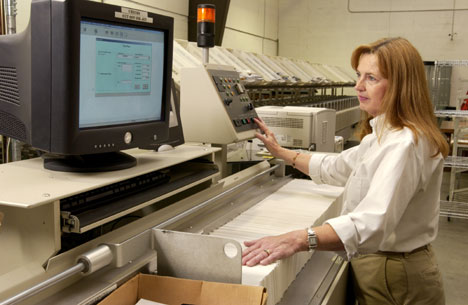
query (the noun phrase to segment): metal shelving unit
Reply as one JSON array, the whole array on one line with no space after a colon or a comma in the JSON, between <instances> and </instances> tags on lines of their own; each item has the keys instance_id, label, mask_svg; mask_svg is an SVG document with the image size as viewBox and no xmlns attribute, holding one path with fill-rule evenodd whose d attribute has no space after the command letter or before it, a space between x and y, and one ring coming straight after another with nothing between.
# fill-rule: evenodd
<instances>
[{"instance_id":1,"label":"metal shelving unit","mask_svg":"<svg viewBox=\"0 0 468 305\"><path fill-rule=\"evenodd\" d=\"M437 117L453 119L454 124L453 133L451 140L452 144L452 155L447 157L445 160L445 167L451 167L448 200L441 200L440 205L440 216L445 216L451 218L459 218L468 219L468 191L468 187L462 188L456 188L457 180L459 174L468 170L468 157L458 156L458 149L461 147L468 147L460 143L460 137L468 133L468 127L460 128L460 120L468 119L468 111L460 110L438 110L434 112ZM467 202L457 201L460 199L466 200ZM462 193L467 193L466 195Z\"/></svg>"},{"instance_id":2,"label":"metal shelving unit","mask_svg":"<svg viewBox=\"0 0 468 305\"><path fill-rule=\"evenodd\" d=\"M468 170L468 157L452 156L448 156L445 160L445 166L447 167L460 168Z\"/></svg>"},{"instance_id":3,"label":"metal shelving unit","mask_svg":"<svg viewBox=\"0 0 468 305\"><path fill-rule=\"evenodd\" d=\"M468 219L468 203L464 202L455 201L451 201L441 200L440 203L440 216L448 217L451 218L455 218Z\"/></svg>"}]
</instances>

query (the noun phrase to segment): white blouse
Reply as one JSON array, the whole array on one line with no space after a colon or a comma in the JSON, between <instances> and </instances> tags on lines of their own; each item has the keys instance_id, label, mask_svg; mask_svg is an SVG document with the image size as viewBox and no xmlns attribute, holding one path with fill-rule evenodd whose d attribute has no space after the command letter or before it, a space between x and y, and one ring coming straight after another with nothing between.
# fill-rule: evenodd
<instances>
[{"instance_id":1,"label":"white blouse","mask_svg":"<svg viewBox=\"0 0 468 305\"><path fill-rule=\"evenodd\" d=\"M348 260L359 254L374 253L378 251L408 252L431 242L436 238L438 227L440 190L443 171L443 158L441 154L431 158L435 151L424 136L420 135L417 144L411 130L407 128L400 130L391 130L382 126L383 117L379 116L371 121L373 132L363 138L360 144L337 155L329 155L321 153L312 154L309 164L309 174L314 182L344 186L342 215L325 222L332 226L343 243Z\"/></svg>"}]
</instances>

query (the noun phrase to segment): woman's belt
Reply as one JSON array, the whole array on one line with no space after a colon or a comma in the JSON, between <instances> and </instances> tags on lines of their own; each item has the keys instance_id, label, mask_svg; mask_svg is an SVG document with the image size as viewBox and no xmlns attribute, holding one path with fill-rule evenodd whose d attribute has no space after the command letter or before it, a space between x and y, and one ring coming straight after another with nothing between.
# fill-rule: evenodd
<instances>
[{"instance_id":1,"label":"woman's belt","mask_svg":"<svg viewBox=\"0 0 468 305\"><path fill-rule=\"evenodd\" d=\"M398 256L407 257L412 254L425 250L429 250L430 246L430 244L429 244L417 248L409 252L400 252L382 251L377 251L376 255L377 254L379 254L387 256Z\"/></svg>"}]
</instances>

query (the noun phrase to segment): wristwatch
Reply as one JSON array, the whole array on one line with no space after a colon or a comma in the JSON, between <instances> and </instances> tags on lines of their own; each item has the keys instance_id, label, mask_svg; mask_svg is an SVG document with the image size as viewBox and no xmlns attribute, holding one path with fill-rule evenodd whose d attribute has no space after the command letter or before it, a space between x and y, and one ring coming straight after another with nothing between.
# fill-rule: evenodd
<instances>
[{"instance_id":1,"label":"wristwatch","mask_svg":"<svg viewBox=\"0 0 468 305\"><path fill-rule=\"evenodd\" d=\"M308 229L307 227L307 234L308 242L309 252L312 251L317 248L317 237L316 232L309 227Z\"/></svg>"}]
</instances>

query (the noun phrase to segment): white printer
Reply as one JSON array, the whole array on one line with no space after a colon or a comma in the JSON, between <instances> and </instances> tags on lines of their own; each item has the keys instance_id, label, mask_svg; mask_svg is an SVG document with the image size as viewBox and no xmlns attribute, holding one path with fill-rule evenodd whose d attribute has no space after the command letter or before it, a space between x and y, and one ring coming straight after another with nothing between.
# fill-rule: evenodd
<instances>
[{"instance_id":1,"label":"white printer","mask_svg":"<svg viewBox=\"0 0 468 305\"><path fill-rule=\"evenodd\" d=\"M274 132L276 139L281 146L289 148L306 149L311 151L330 152L335 152L335 137L336 113L335 109L296 106L264 106L256 108L257 114L266 124L271 131Z\"/></svg>"}]
</instances>

